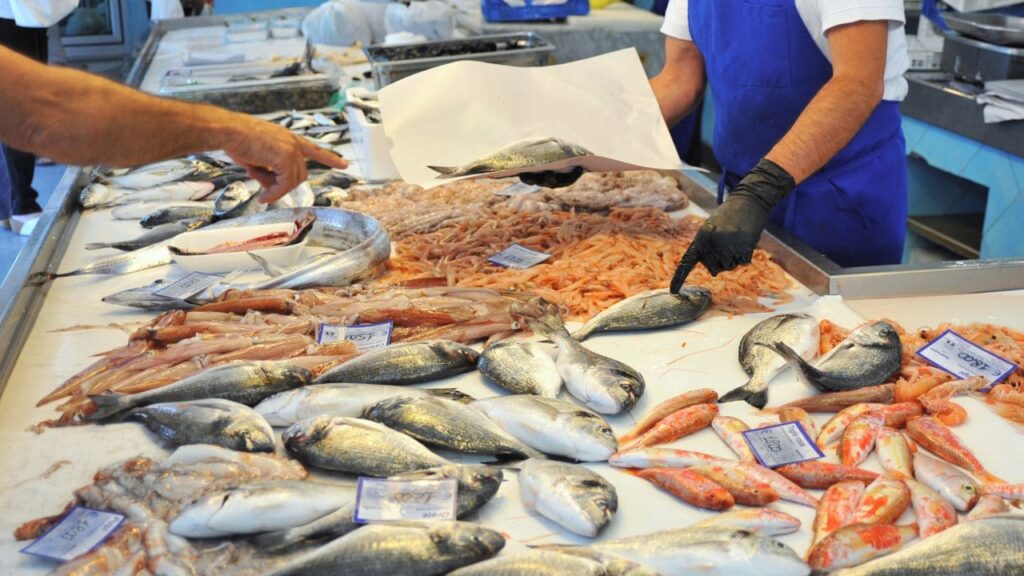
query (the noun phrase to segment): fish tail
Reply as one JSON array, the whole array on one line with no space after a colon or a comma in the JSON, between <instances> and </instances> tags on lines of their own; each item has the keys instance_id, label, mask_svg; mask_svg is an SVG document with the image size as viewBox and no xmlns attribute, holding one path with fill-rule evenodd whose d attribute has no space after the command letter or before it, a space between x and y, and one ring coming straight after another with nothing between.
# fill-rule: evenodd
<instances>
[{"instance_id":1,"label":"fish tail","mask_svg":"<svg viewBox=\"0 0 1024 576\"><path fill-rule=\"evenodd\" d=\"M571 338L566 328L556 305L549 303L541 298L537 298L530 301L525 308L519 310L524 312L524 319L528 326L536 332L553 340L559 339L566 340Z\"/></svg>"},{"instance_id":2,"label":"fish tail","mask_svg":"<svg viewBox=\"0 0 1024 576\"><path fill-rule=\"evenodd\" d=\"M459 167L437 166L428 166L426 167L438 173L437 179L442 179L455 177L459 171Z\"/></svg>"},{"instance_id":3,"label":"fish tail","mask_svg":"<svg viewBox=\"0 0 1024 576\"><path fill-rule=\"evenodd\" d=\"M111 392L88 397L96 405L97 409L85 418L88 421L96 421L106 419L132 407L132 404L127 395Z\"/></svg>"},{"instance_id":4,"label":"fish tail","mask_svg":"<svg viewBox=\"0 0 1024 576\"><path fill-rule=\"evenodd\" d=\"M581 342L585 340L594 333L594 329L589 322L583 325L580 329L572 333L571 337L578 342Z\"/></svg>"},{"instance_id":5,"label":"fish tail","mask_svg":"<svg viewBox=\"0 0 1024 576\"><path fill-rule=\"evenodd\" d=\"M433 396L450 399L460 403L467 404L475 400L472 396L465 394L454 388L440 388L436 389L432 389L428 390L428 393Z\"/></svg>"},{"instance_id":6,"label":"fish tail","mask_svg":"<svg viewBox=\"0 0 1024 576\"><path fill-rule=\"evenodd\" d=\"M96 250L103 249L113 246L108 243L87 243L84 248L87 250Z\"/></svg>"},{"instance_id":7,"label":"fish tail","mask_svg":"<svg viewBox=\"0 0 1024 576\"><path fill-rule=\"evenodd\" d=\"M750 379L745 385L735 388L718 399L718 403L723 403L737 401L741 400L759 409L764 409L767 403L768 396L767 391L767 387L762 384L760 379L755 377Z\"/></svg>"},{"instance_id":8,"label":"fish tail","mask_svg":"<svg viewBox=\"0 0 1024 576\"><path fill-rule=\"evenodd\" d=\"M823 386L818 383L822 375L818 370L808 364L799 354L786 344L781 342L776 342L767 346L781 356L796 372L802 381L824 392L834 392L835 390Z\"/></svg>"}]
</instances>

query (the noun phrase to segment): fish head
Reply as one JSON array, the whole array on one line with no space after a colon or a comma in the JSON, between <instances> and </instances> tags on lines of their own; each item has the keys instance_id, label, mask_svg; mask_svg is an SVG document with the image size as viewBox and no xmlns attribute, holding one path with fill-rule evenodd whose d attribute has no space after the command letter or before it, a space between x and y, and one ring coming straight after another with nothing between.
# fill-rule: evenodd
<instances>
[{"instance_id":1,"label":"fish head","mask_svg":"<svg viewBox=\"0 0 1024 576\"><path fill-rule=\"evenodd\" d=\"M471 347L451 341L445 341L440 348L442 354L454 362L458 362L475 365L479 359L479 353Z\"/></svg>"},{"instance_id":2,"label":"fish head","mask_svg":"<svg viewBox=\"0 0 1024 576\"><path fill-rule=\"evenodd\" d=\"M979 487L970 479L966 479L956 488L955 496L961 500L961 506L957 507L962 510L969 511L976 505L981 495Z\"/></svg>"},{"instance_id":3,"label":"fish head","mask_svg":"<svg viewBox=\"0 0 1024 576\"><path fill-rule=\"evenodd\" d=\"M266 362L261 365L269 381L278 383L283 386L289 388L294 388L310 384L314 378L311 371L303 367L282 362Z\"/></svg>"},{"instance_id":4,"label":"fish head","mask_svg":"<svg viewBox=\"0 0 1024 576\"><path fill-rule=\"evenodd\" d=\"M618 505L617 493L613 487L605 481L593 478L574 479L572 490L583 498L575 498L583 516L565 519L572 525L575 532L593 537L610 521L617 511Z\"/></svg>"},{"instance_id":5,"label":"fish head","mask_svg":"<svg viewBox=\"0 0 1024 576\"><path fill-rule=\"evenodd\" d=\"M171 533L188 538L205 538L223 536L223 532L212 527L212 522L214 518L223 508L230 497L230 491L221 493L209 495L199 499L182 510L170 523L168 527Z\"/></svg>"},{"instance_id":6,"label":"fish head","mask_svg":"<svg viewBox=\"0 0 1024 576\"><path fill-rule=\"evenodd\" d=\"M812 571L807 564L791 547L780 541L772 538L760 536L751 532L740 530L744 535L736 537L746 539L750 543L752 565L758 567L758 574L762 576L805 576Z\"/></svg>"},{"instance_id":7,"label":"fish head","mask_svg":"<svg viewBox=\"0 0 1024 576\"><path fill-rule=\"evenodd\" d=\"M899 332L888 322L880 321L860 328L850 335L850 339L854 342L863 346L880 347L900 346Z\"/></svg>"},{"instance_id":8,"label":"fish head","mask_svg":"<svg viewBox=\"0 0 1024 576\"><path fill-rule=\"evenodd\" d=\"M334 419L326 415L321 415L297 422L291 426L283 433L282 438L286 449L292 451L316 444L326 437L334 424Z\"/></svg>"},{"instance_id":9,"label":"fish head","mask_svg":"<svg viewBox=\"0 0 1024 576\"><path fill-rule=\"evenodd\" d=\"M502 550L506 543L505 538L498 532L473 523L463 522L447 522L435 525L431 529L431 537L438 549L442 551L453 555L466 556L482 559L492 557Z\"/></svg>"},{"instance_id":10,"label":"fish head","mask_svg":"<svg viewBox=\"0 0 1024 576\"><path fill-rule=\"evenodd\" d=\"M585 461L605 461L618 450L618 441L608 423L601 417L589 411L579 410L574 412L560 414L559 419L564 421L568 437L578 452L576 458Z\"/></svg>"},{"instance_id":11,"label":"fish head","mask_svg":"<svg viewBox=\"0 0 1024 576\"><path fill-rule=\"evenodd\" d=\"M711 292L705 288L694 286L684 286L675 294L697 308L701 308L705 309L710 306L711 300Z\"/></svg>"},{"instance_id":12,"label":"fish head","mask_svg":"<svg viewBox=\"0 0 1024 576\"><path fill-rule=\"evenodd\" d=\"M269 423L262 418L253 417L233 420L223 428L223 435L230 439L232 447L237 450L245 452L273 452L275 447L275 442L273 430Z\"/></svg>"}]
</instances>

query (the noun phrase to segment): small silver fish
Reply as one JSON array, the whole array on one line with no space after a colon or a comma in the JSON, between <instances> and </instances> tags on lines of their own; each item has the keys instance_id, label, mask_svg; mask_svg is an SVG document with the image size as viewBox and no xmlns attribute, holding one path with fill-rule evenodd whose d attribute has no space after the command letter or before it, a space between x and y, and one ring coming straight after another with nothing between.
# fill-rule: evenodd
<instances>
[{"instance_id":1,"label":"small silver fish","mask_svg":"<svg viewBox=\"0 0 1024 576\"><path fill-rule=\"evenodd\" d=\"M110 201L115 197L127 193L127 190L105 185L97 182L85 186L79 193L79 204L83 209L95 208L105 203Z\"/></svg>"},{"instance_id":2,"label":"small silver fish","mask_svg":"<svg viewBox=\"0 0 1024 576\"><path fill-rule=\"evenodd\" d=\"M124 251L132 251L152 245L174 237L182 233L196 229L206 224L206 220L198 219L194 219L164 224L157 226L135 238L130 240L101 243L86 243L85 250L93 250L111 248Z\"/></svg>"},{"instance_id":3,"label":"small silver fish","mask_svg":"<svg viewBox=\"0 0 1024 576\"><path fill-rule=\"evenodd\" d=\"M238 181L230 184L223 188L214 200L213 215L219 219L226 217L245 203L256 194L244 181ZM235 217L242 214L236 212Z\"/></svg>"},{"instance_id":4,"label":"small silver fish","mask_svg":"<svg viewBox=\"0 0 1024 576\"><path fill-rule=\"evenodd\" d=\"M820 346L820 331L818 321L807 314L784 314L770 317L760 322L744 335L739 346L739 362L750 378L746 384L727 393L719 399L720 403L742 400L761 410L766 406L768 398L768 383L788 367L786 361L770 347L780 342L793 350L802 358L809 361L816 357Z\"/></svg>"},{"instance_id":5,"label":"small silver fish","mask_svg":"<svg viewBox=\"0 0 1024 576\"><path fill-rule=\"evenodd\" d=\"M483 375L503 388L515 394L529 394L553 398L557 397L563 384L554 360L543 344L536 342L505 340L488 346L479 357L478 368Z\"/></svg>"},{"instance_id":6,"label":"small silver fish","mask_svg":"<svg viewBox=\"0 0 1024 576\"><path fill-rule=\"evenodd\" d=\"M833 349L812 364L804 360L800 354L784 343L778 342L772 346L797 372L801 380L823 392L837 392L879 385L900 368L902 360L902 346L898 333L894 327L886 322L881 321L857 328Z\"/></svg>"},{"instance_id":7,"label":"small silver fish","mask_svg":"<svg viewBox=\"0 0 1024 576\"><path fill-rule=\"evenodd\" d=\"M316 379L317 383L342 382L405 385L437 380L473 370L479 357L478 353L470 347L451 341L435 340L413 342L391 345L384 348L368 352L329 370Z\"/></svg>"},{"instance_id":8,"label":"small silver fish","mask_svg":"<svg viewBox=\"0 0 1024 576\"><path fill-rule=\"evenodd\" d=\"M182 402L169 402L152 404L129 411L124 418L140 422L174 446L189 444L212 444L239 451L250 452L272 452L275 448L273 429L261 415L245 405L223 399L211 398Z\"/></svg>"},{"instance_id":9,"label":"small silver fish","mask_svg":"<svg viewBox=\"0 0 1024 576\"><path fill-rule=\"evenodd\" d=\"M451 572L450 576L607 576L607 569L599 562L588 558L539 549L506 554Z\"/></svg>"},{"instance_id":10,"label":"small silver fish","mask_svg":"<svg viewBox=\"0 0 1024 576\"><path fill-rule=\"evenodd\" d=\"M609 523L617 511L618 503L617 493L613 485L598 474L580 465L536 459L530 459L520 464L518 476L521 500L527 509L536 512L575 534L593 538Z\"/></svg>"},{"instance_id":11,"label":"small silver fish","mask_svg":"<svg viewBox=\"0 0 1024 576\"><path fill-rule=\"evenodd\" d=\"M685 287L678 293L670 293L667 289L644 292L621 301L594 316L572 335L575 340L582 341L596 333L614 331L630 331L663 328L681 325L694 321L706 312L711 303L711 295L708 290L698 287Z\"/></svg>"},{"instance_id":12,"label":"small silver fish","mask_svg":"<svg viewBox=\"0 0 1024 576\"><path fill-rule=\"evenodd\" d=\"M197 201L202 200L211 194L215 188L211 182L174 182L155 187L136 190L112 198L96 207L114 207L137 203L143 203L157 201L167 202L182 201Z\"/></svg>"},{"instance_id":13,"label":"small silver fish","mask_svg":"<svg viewBox=\"0 0 1024 576\"><path fill-rule=\"evenodd\" d=\"M556 399L525 395L514 395L488 398L475 401L469 405L478 409L500 425L504 430L528 446L549 455L566 457L579 461L605 462L617 451L618 443L611 428L605 420L595 413L573 403Z\"/></svg>"},{"instance_id":14,"label":"small silver fish","mask_svg":"<svg viewBox=\"0 0 1024 576\"><path fill-rule=\"evenodd\" d=\"M166 184L184 180L200 173L212 172L214 168L202 162L187 160L169 160L138 167L124 174L116 176L110 176L106 178L107 182L115 186L137 190L157 187Z\"/></svg>"},{"instance_id":15,"label":"small silver fish","mask_svg":"<svg viewBox=\"0 0 1024 576\"><path fill-rule=\"evenodd\" d=\"M561 161L591 155L591 152L580 146L555 138L540 138L516 143L487 156L460 167L428 166L431 170L438 172L438 179L447 179L470 175L477 175L536 167Z\"/></svg>"},{"instance_id":16,"label":"small silver fish","mask_svg":"<svg viewBox=\"0 0 1024 576\"><path fill-rule=\"evenodd\" d=\"M140 225L145 228L153 228L164 224L187 221L200 221L205 225L213 221L214 210L206 202L199 205L173 205L160 208L148 214L139 221Z\"/></svg>"},{"instance_id":17,"label":"small silver fish","mask_svg":"<svg viewBox=\"0 0 1024 576\"><path fill-rule=\"evenodd\" d=\"M265 399L254 408L274 426L289 426L301 420L320 415L350 417L355 418L361 416L368 407L387 399L402 396L415 397L436 396L462 402L473 399L453 388L435 389L426 389L374 384L357 384L336 383L311 385L283 392Z\"/></svg>"}]
</instances>

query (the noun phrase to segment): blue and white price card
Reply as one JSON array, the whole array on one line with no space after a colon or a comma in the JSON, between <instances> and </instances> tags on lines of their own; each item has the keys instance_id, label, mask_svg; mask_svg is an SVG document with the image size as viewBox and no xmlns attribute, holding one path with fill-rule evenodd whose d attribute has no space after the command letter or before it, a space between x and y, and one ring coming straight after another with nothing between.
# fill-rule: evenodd
<instances>
[{"instance_id":1,"label":"blue and white price card","mask_svg":"<svg viewBox=\"0 0 1024 576\"><path fill-rule=\"evenodd\" d=\"M1019 368L1016 364L991 352L975 344L952 330L947 330L917 351L917 355L933 365L962 379L978 376L987 380L988 384L982 391L988 391L993 386L1006 378Z\"/></svg>"},{"instance_id":2,"label":"blue and white price card","mask_svg":"<svg viewBox=\"0 0 1024 576\"><path fill-rule=\"evenodd\" d=\"M526 269L536 265L542 263L551 257L551 255L526 248L518 244L512 244L512 245L487 259L497 265L509 268L520 269Z\"/></svg>"},{"instance_id":3,"label":"blue and white price card","mask_svg":"<svg viewBox=\"0 0 1024 576\"><path fill-rule=\"evenodd\" d=\"M341 325L321 324L316 343L322 345L347 340L353 342L359 351L364 352L384 348L390 344L393 330L393 321L379 323L345 326Z\"/></svg>"},{"instance_id":4,"label":"blue and white price card","mask_svg":"<svg viewBox=\"0 0 1024 576\"><path fill-rule=\"evenodd\" d=\"M163 297L178 300L185 300L202 292L223 279L223 276L201 273L197 272L193 272L178 280L153 292L153 294Z\"/></svg>"},{"instance_id":5,"label":"blue and white price card","mask_svg":"<svg viewBox=\"0 0 1024 576\"><path fill-rule=\"evenodd\" d=\"M517 182L505 188L494 192L495 195L506 196L510 197L514 196L534 193L542 189L540 186L527 184L522 182Z\"/></svg>"},{"instance_id":6,"label":"blue and white price card","mask_svg":"<svg viewBox=\"0 0 1024 576\"><path fill-rule=\"evenodd\" d=\"M788 422L780 424L746 431L742 433L758 461L765 467L772 468L824 457L824 455L799 422Z\"/></svg>"},{"instance_id":7,"label":"blue and white price card","mask_svg":"<svg viewBox=\"0 0 1024 576\"><path fill-rule=\"evenodd\" d=\"M458 484L456 479L430 480L401 480L361 477L358 482L354 520L359 523L418 520L455 520L457 513L457 500Z\"/></svg>"},{"instance_id":8,"label":"blue and white price card","mask_svg":"<svg viewBox=\"0 0 1024 576\"><path fill-rule=\"evenodd\" d=\"M108 538L125 520L125 515L76 506L57 524L39 538L21 550L23 553L64 562L74 559L93 550Z\"/></svg>"}]
</instances>

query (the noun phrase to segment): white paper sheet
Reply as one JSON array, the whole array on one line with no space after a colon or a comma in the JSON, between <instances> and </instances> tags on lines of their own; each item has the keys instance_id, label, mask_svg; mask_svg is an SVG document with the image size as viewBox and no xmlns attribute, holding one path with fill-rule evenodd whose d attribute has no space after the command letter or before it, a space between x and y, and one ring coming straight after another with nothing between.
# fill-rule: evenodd
<instances>
[{"instance_id":1,"label":"white paper sheet","mask_svg":"<svg viewBox=\"0 0 1024 576\"><path fill-rule=\"evenodd\" d=\"M578 165L594 172L644 168L677 170L683 167L635 49L626 49L563 65L527 68L463 61L427 70L383 88L379 94L385 132L390 142L392 158L403 180L429 188L452 180L441 180L428 166L462 166L522 140L553 137L581 146L595 155L535 167L517 172L567 168ZM511 174L507 171L492 176Z\"/></svg>"}]
</instances>

